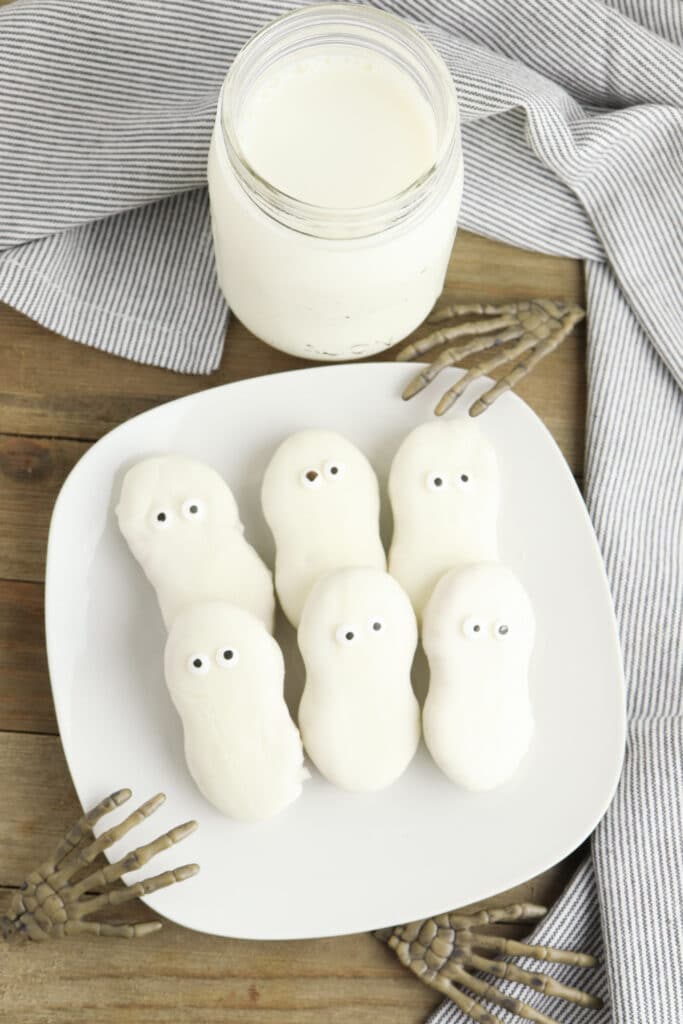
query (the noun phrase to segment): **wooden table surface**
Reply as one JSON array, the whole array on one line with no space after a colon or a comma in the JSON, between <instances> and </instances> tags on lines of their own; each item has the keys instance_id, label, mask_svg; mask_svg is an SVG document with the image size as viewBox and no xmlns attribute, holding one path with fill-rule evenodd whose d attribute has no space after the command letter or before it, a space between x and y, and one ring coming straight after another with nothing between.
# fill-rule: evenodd
<instances>
[{"instance_id":1,"label":"wooden table surface","mask_svg":"<svg viewBox=\"0 0 683 1024\"><path fill-rule=\"evenodd\" d=\"M47 530L54 500L69 470L95 440L128 418L167 400L222 383L307 365L260 343L234 320L229 328L221 368L209 377L180 376L164 370L138 366L60 338L6 306L0 308L0 914L6 907L12 892L80 812L61 747L50 692L43 631L43 586ZM0 943L0 1020L13 1024L166 1024L170 1022L300 1022L418 1024L440 1000L403 969L386 948L369 935L296 942L247 942L200 935L167 922L161 932L137 941L74 938L10 949ZM583 303L583 275L578 262L529 253L461 232L450 263L444 295L454 301L497 301L533 297L567 297ZM585 410L584 335L581 328L517 389L550 428L579 482L582 478ZM513 891L513 897L553 902L577 860L578 855ZM110 920L148 920L151 915L142 904L131 903Z\"/></svg>"}]
</instances>

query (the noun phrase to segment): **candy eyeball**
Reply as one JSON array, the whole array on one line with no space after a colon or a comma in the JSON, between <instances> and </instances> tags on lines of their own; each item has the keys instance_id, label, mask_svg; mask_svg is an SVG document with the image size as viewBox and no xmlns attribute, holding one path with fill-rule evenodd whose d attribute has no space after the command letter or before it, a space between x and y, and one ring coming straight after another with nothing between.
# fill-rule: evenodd
<instances>
[{"instance_id":1,"label":"candy eyeball","mask_svg":"<svg viewBox=\"0 0 683 1024\"><path fill-rule=\"evenodd\" d=\"M167 528L171 525L172 517L172 513L167 508L157 508L152 512L151 521L152 526L157 529L163 529Z\"/></svg>"},{"instance_id":2,"label":"candy eyeball","mask_svg":"<svg viewBox=\"0 0 683 1024\"><path fill-rule=\"evenodd\" d=\"M335 637L338 644L342 646L349 646L355 641L358 635L358 631L355 625L349 624L342 624L337 629L335 633Z\"/></svg>"},{"instance_id":3,"label":"candy eyeball","mask_svg":"<svg viewBox=\"0 0 683 1024\"><path fill-rule=\"evenodd\" d=\"M302 472L300 479L303 486L310 489L316 489L322 484L322 477L320 473L317 469L310 467Z\"/></svg>"},{"instance_id":4,"label":"candy eyeball","mask_svg":"<svg viewBox=\"0 0 683 1024\"><path fill-rule=\"evenodd\" d=\"M482 621L476 617L468 617L462 624L462 632L467 639L478 639L482 637L484 633L484 629Z\"/></svg>"},{"instance_id":5,"label":"candy eyeball","mask_svg":"<svg viewBox=\"0 0 683 1024\"><path fill-rule=\"evenodd\" d=\"M494 636L500 640L505 639L509 635L510 631L510 627L508 623L502 620L498 621L494 624Z\"/></svg>"},{"instance_id":6,"label":"candy eyeball","mask_svg":"<svg viewBox=\"0 0 683 1024\"><path fill-rule=\"evenodd\" d=\"M198 521L204 518L204 504L198 499L194 498L190 498L183 503L181 511L184 518L189 521Z\"/></svg>"},{"instance_id":7,"label":"candy eyeball","mask_svg":"<svg viewBox=\"0 0 683 1024\"><path fill-rule=\"evenodd\" d=\"M446 474L440 471L432 471L426 478L426 485L428 490L435 492L445 491L447 486L447 478Z\"/></svg>"},{"instance_id":8,"label":"candy eyeball","mask_svg":"<svg viewBox=\"0 0 683 1024\"><path fill-rule=\"evenodd\" d=\"M326 478L332 481L336 481L341 479L344 476L345 468L344 464L338 460L330 460L325 463L324 470Z\"/></svg>"},{"instance_id":9,"label":"candy eyeball","mask_svg":"<svg viewBox=\"0 0 683 1024\"><path fill-rule=\"evenodd\" d=\"M204 675L209 672L210 664L210 660L206 655L199 653L194 653L188 658L187 665L188 670L191 674L198 675Z\"/></svg>"},{"instance_id":10,"label":"candy eyeball","mask_svg":"<svg viewBox=\"0 0 683 1024\"><path fill-rule=\"evenodd\" d=\"M369 621L369 631L374 635L381 633L384 629L384 621L381 617L377 616L373 616Z\"/></svg>"},{"instance_id":11,"label":"candy eyeball","mask_svg":"<svg viewBox=\"0 0 683 1024\"><path fill-rule=\"evenodd\" d=\"M456 474L455 481L457 487L462 491L466 491L470 489L472 485L471 475L466 472L461 472Z\"/></svg>"},{"instance_id":12,"label":"candy eyeball","mask_svg":"<svg viewBox=\"0 0 683 1024\"><path fill-rule=\"evenodd\" d=\"M221 647L216 651L215 658L217 665L222 668L230 668L235 666L239 660L239 653L237 649L230 645L226 645Z\"/></svg>"}]
</instances>

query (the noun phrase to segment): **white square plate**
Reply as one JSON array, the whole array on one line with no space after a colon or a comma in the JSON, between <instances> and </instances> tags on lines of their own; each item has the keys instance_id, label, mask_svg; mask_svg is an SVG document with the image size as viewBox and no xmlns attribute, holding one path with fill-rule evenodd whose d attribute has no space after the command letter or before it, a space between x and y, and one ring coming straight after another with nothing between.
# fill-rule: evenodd
<instances>
[{"instance_id":1,"label":"white square plate","mask_svg":"<svg viewBox=\"0 0 683 1024\"><path fill-rule=\"evenodd\" d=\"M202 798L185 768L180 722L165 688L161 661L165 636L154 594L119 533L113 512L125 469L145 455L173 451L208 461L225 476L238 501L248 538L272 566L273 546L259 506L260 480L274 448L292 431L319 426L343 432L369 456L379 475L384 505L383 539L390 538L385 483L391 457L407 431L430 416L435 395L423 394L406 404L399 397L415 366L365 363L301 370L208 389L137 416L97 442L71 472L57 500L50 530L46 576L46 631L51 681L62 740L79 800L88 808L114 789L130 786L139 802L161 789L169 796L164 808L112 850L113 858L189 817L201 825L187 841L155 859L155 872L192 860L202 865L199 876L146 899L155 910L184 926L226 936L268 939L315 937L368 930L423 917L490 896L535 875L575 849L601 818L615 790L624 749L624 689L618 642L609 592L594 533L576 484L550 433L521 399L507 393L478 421L497 449L502 473L500 557L517 572L532 598L537 617L537 641L531 668L531 690L536 726L532 747L513 781L492 793L470 795L447 782L422 748L406 773L395 785L378 794L356 795L337 790L315 773L297 803L271 822L246 825L225 819ZM286 696L294 715L304 680L292 630L280 619L277 631L287 662ZM419 654L413 675L419 697L426 691L425 662ZM470 400L487 388L485 381L467 393Z\"/></svg>"}]
</instances>

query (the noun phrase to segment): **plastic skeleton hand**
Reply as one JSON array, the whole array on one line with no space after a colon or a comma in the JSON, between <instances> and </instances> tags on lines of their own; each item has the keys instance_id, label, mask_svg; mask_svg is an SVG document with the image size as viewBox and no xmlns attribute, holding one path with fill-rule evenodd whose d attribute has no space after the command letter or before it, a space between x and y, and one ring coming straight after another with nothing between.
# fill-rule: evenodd
<instances>
[{"instance_id":1,"label":"plastic skeleton hand","mask_svg":"<svg viewBox=\"0 0 683 1024\"><path fill-rule=\"evenodd\" d=\"M159 852L179 842L196 829L198 823L190 821L172 829L148 844L139 847L115 863L90 871L90 867L99 854L114 844L156 810L165 800L165 794L157 794L122 821L95 839L92 830L97 821L130 799L131 790L122 789L105 798L72 827L47 861L29 875L13 898L8 916L0 916L0 936L10 941L23 939L36 941L77 934L134 938L159 930L163 925L159 921L131 924L108 924L84 919L102 908L120 904L189 878L198 873L199 865L189 864L123 888L107 888L125 873L142 867ZM105 890L93 896L93 890Z\"/></svg>"},{"instance_id":2,"label":"plastic skeleton hand","mask_svg":"<svg viewBox=\"0 0 683 1024\"><path fill-rule=\"evenodd\" d=\"M513 364L509 372L475 402L469 410L471 416L478 416L503 393L512 388L547 355L556 349L586 313L579 306L558 301L535 299L503 305L451 305L437 311L428 318L430 323L441 323L454 317L473 315L492 317L440 328L423 338L404 347L397 355L398 362L410 360L439 346L466 337L471 339L448 347L407 386L402 395L407 400L424 389L444 368L458 365L465 358L476 353L487 353L466 374L444 393L435 409L436 415L442 415L449 409L472 381L507 363Z\"/></svg>"},{"instance_id":3,"label":"plastic skeleton hand","mask_svg":"<svg viewBox=\"0 0 683 1024\"><path fill-rule=\"evenodd\" d=\"M539 919L545 915L546 908L530 904L519 904L509 907L484 909L470 914L450 913L375 933L377 938L387 943L402 963L416 974L422 981L448 998L477 1024L502 1024L500 1018L487 1010L474 997L491 1002L538 1024L558 1024L553 1019L537 1011L522 1001L507 995L473 971L524 984L538 991L590 1008L599 1009L602 1004L598 998L563 984L546 975L521 969L502 957L520 956L545 961L588 967L597 965L595 958L585 954L539 946L533 946L500 936L476 932L476 928L492 923Z\"/></svg>"}]
</instances>

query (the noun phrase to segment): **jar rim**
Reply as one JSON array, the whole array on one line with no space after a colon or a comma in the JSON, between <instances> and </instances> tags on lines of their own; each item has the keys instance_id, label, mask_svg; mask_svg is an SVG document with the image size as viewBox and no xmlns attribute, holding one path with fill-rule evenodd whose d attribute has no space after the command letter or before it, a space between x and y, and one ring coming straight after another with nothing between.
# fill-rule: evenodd
<instances>
[{"instance_id":1,"label":"jar rim","mask_svg":"<svg viewBox=\"0 0 683 1024\"><path fill-rule=\"evenodd\" d=\"M453 151L459 137L459 116L456 90L450 74L443 60L428 40L408 21L394 14L360 4L344 2L325 2L297 8L274 19L252 36L235 57L223 83L218 104L220 132L228 158L242 187L264 212L277 221L302 233L333 239L366 237L405 221L431 193L433 184L450 164ZM339 30L357 27L368 28L409 53L418 55L439 91L446 112L438 134L436 154L430 166L399 192L377 202L358 207L334 207L315 204L289 194L261 175L249 162L238 139L235 119L227 105L235 96L240 80L251 60L267 54L269 42L297 27L301 30L328 29L332 23Z\"/></svg>"}]
</instances>

